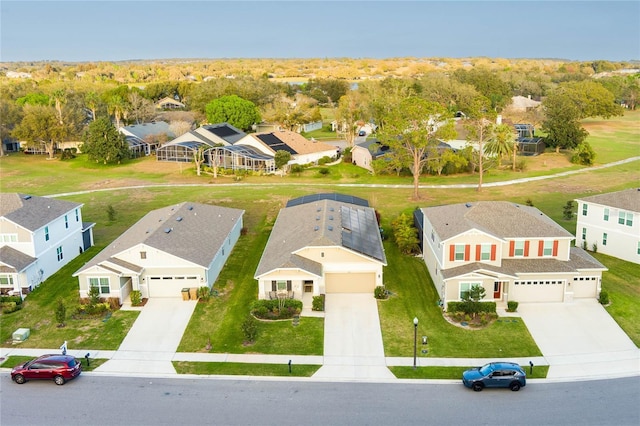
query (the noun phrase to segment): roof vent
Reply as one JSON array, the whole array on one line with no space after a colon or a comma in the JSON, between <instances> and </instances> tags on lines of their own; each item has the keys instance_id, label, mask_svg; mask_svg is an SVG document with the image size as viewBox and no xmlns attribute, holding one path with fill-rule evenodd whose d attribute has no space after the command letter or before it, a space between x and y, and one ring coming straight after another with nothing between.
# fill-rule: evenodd
<instances>
[{"instance_id":1,"label":"roof vent","mask_svg":"<svg viewBox=\"0 0 640 426\"><path fill-rule=\"evenodd\" d=\"M473 205L471 203L467 203L464 205L468 208L469 208Z\"/></svg>"},{"instance_id":2,"label":"roof vent","mask_svg":"<svg viewBox=\"0 0 640 426\"><path fill-rule=\"evenodd\" d=\"M188 209L189 211L193 210L193 206L189 206Z\"/></svg>"},{"instance_id":3,"label":"roof vent","mask_svg":"<svg viewBox=\"0 0 640 426\"><path fill-rule=\"evenodd\" d=\"M169 233L171 232L172 228L166 228L165 227L164 232L168 234Z\"/></svg>"},{"instance_id":4,"label":"roof vent","mask_svg":"<svg viewBox=\"0 0 640 426\"><path fill-rule=\"evenodd\" d=\"M331 221L335 219L334 218L331 214L329 217L329 221L330 219Z\"/></svg>"},{"instance_id":5,"label":"roof vent","mask_svg":"<svg viewBox=\"0 0 640 426\"><path fill-rule=\"evenodd\" d=\"M329 209L332 213L334 211L334 207L330 207Z\"/></svg>"},{"instance_id":6,"label":"roof vent","mask_svg":"<svg viewBox=\"0 0 640 426\"><path fill-rule=\"evenodd\" d=\"M317 212L321 212L322 210L319 206L317 209Z\"/></svg>"},{"instance_id":7,"label":"roof vent","mask_svg":"<svg viewBox=\"0 0 640 426\"><path fill-rule=\"evenodd\" d=\"M314 231L318 231L319 229L318 225L317 227L316 225L314 228Z\"/></svg>"},{"instance_id":8,"label":"roof vent","mask_svg":"<svg viewBox=\"0 0 640 426\"><path fill-rule=\"evenodd\" d=\"M181 222L183 218L180 216L179 215L176 219L176 221Z\"/></svg>"},{"instance_id":9,"label":"roof vent","mask_svg":"<svg viewBox=\"0 0 640 426\"><path fill-rule=\"evenodd\" d=\"M24 195L23 198L24 200L28 200L32 198L32 196L30 195Z\"/></svg>"},{"instance_id":10,"label":"roof vent","mask_svg":"<svg viewBox=\"0 0 640 426\"><path fill-rule=\"evenodd\" d=\"M319 221L320 220L320 216L316 216L316 220Z\"/></svg>"},{"instance_id":11,"label":"roof vent","mask_svg":"<svg viewBox=\"0 0 640 426\"><path fill-rule=\"evenodd\" d=\"M329 225L328 228L329 231L333 231L333 226Z\"/></svg>"}]
</instances>

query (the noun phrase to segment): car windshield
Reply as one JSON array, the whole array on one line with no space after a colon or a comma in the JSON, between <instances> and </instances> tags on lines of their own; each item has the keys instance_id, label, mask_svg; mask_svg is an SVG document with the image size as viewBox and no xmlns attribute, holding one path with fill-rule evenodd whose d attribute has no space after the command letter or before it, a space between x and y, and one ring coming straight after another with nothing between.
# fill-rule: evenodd
<instances>
[{"instance_id":1,"label":"car windshield","mask_svg":"<svg viewBox=\"0 0 640 426\"><path fill-rule=\"evenodd\" d=\"M489 364L482 366L479 370L480 373L484 376L488 375L489 374L494 370L493 367Z\"/></svg>"},{"instance_id":2,"label":"car windshield","mask_svg":"<svg viewBox=\"0 0 640 426\"><path fill-rule=\"evenodd\" d=\"M74 358L70 360L67 363L68 366L70 367L74 367L76 364L76 359Z\"/></svg>"}]
</instances>

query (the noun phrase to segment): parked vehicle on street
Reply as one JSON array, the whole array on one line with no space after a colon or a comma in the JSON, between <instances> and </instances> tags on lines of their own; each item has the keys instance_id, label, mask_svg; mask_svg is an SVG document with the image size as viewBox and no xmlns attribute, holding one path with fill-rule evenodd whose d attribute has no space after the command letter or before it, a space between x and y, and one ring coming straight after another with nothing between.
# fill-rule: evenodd
<instances>
[{"instance_id":1,"label":"parked vehicle on street","mask_svg":"<svg viewBox=\"0 0 640 426\"><path fill-rule=\"evenodd\" d=\"M519 364L509 362L492 362L480 367L470 369L463 372L462 379L464 385L476 391L481 391L485 388L508 388L514 391L518 391L522 387L526 386L526 374Z\"/></svg>"},{"instance_id":2,"label":"parked vehicle on street","mask_svg":"<svg viewBox=\"0 0 640 426\"><path fill-rule=\"evenodd\" d=\"M49 354L44 355L21 364L14 367L11 372L11 378L15 383L22 384L29 380L41 379L52 380L58 385L63 385L66 381L74 378L81 374L82 368L81 363L74 357L69 355Z\"/></svg>"}]
</instances>

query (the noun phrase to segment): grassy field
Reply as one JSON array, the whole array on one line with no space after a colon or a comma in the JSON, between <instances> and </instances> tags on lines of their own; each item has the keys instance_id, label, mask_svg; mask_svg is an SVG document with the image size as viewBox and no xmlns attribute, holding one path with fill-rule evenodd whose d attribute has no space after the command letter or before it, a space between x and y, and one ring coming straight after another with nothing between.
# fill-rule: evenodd
<instances>
[{"instance_id":1,"label":"grassy field","mask_svg":"<svg viewBox=\"0 0 640 426\"><path fill-rule=\"evenodd\" d=\"M220 296L198 305L180 345L179 351L203 351L210 339L213 352L322 354L322 319L303 318L295 329L289 322L261 323L257 341L245 347L240 326L258 292L252 276L279 209L291 198L318 192L339 192L364 198L381 214L382 225L390 235L390 222L402 212L410 213L415 207L483 200L507 200L522 203L528 200L571 232L575 232L575 219L563 220L562 211L566 201L592 194L635 187L640 181L638 162L551 179L483 189L422 188L420 200L413 200L411 187L393 187L412 183L407 176L376 177L350 164L331 165L328 177L320 175L317 168L307 170L300 176L252 176L237 182L230 177L197 176L190 165L156 162L154 157L135 160L119 166L91 165L83 155L71 161L47 160L42 157L16 154L0 158L0 182L3 192L20 192L42 195L81 191L98 191L65 196L61 198L83 203L83 219L97 223L94 232L96 246L82 254L32 293L19 312L0 316L0 336L3 346L10 346L11 332L20 327L31 327L31 337L21 346L56 348L66 339L72 348L116 349L135 320L137 312L117 311L110 318L80 319L68 317L66 327L56 327L54 309L61 296L70 315L77 305L77 281L71 274L150 210L186 200L244 209L247 234L241 238L215 286ZM385 243L389 266L385 270L385 284L394 294L390 299L379 303L385 350L388 356L405 356L412 353L412 318L417 315L420 320L419 334L429 336L429 356L532 356L540 354L523 323L496 322L482 331L461 329L445 321L436 305L437 298L423 262L418 259L399 255L388 239ZM609 268L602 285L609 292L612 303L607 309L638 345L640 340L640 273L637 266L598 254L598 258ZM598 154L598 163L640 155L640 111L605 122L594 120L585 123L590 133L589 140ZM567 162L567 153L547 153L539 157L529 158L526 172L497 171L489 173L485 181L519 178L581 168ZM477 175L425 177L420 180L425 185L443 185L476 182ZM507 333L526 343L514 347L504 337ZM107 214L108 205L116 210L115 220L110 221ZM352 184L384 184L388 187L356 186ZM135 187L130 189L113 189L123 186ZM164 185L144 188L138 185Z\"/></svg>"},{"instance_id":2,"label":"grassy field","mask_svg":"<svg viewBox=\"0 0 640 426\"><path fill-rule=\"evenodd\" d=\"M318 365L292 365L290 374L288 364L256 364L244 363L222 362L172 362L178 374L218 375L269 376L298 377L310 377L322 366Z\"/></svg>"}]
</instances>

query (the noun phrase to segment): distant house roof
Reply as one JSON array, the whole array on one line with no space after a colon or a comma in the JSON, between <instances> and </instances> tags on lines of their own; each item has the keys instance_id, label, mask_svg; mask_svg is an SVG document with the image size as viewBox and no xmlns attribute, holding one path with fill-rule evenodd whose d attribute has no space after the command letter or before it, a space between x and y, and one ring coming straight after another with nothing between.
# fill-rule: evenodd
<instances>
[{"instance_id":1,"label":"distant house roof","mask_svg":"<svg viewBox=\"0 0 640 426\"><path fill-rule=\"evenodd\" d=\"M173 98L169 97L165 97L156 102L156 106L159 108L184 108L185 104Z\"/></svg>"},{"instance_id":2,"label":"distant house roof","mask_svg":"<svg viewBox=\"0 0 640 426\"><path fill-rule=\"evenodd\" d=\"M458 204L424 208L422 210L425 216L431 223L442 240L446 240L471 230L476 229L499 238L573 238L572 234L567 231L535 207L526 206L504 201L481 201L472 203Z\"/></svg>"},{"instance_id":3,"label":"distant house roof","mask_svg":"<svg viewBox=\"0 0 640 426\"><path fill-rule=\"evenodd\" d=\"M365 199L349 195L342 194L336 193L319 193L315 194L307 195L289 200L286 205L286 207L291 207L297 205L310 203L322 200L332 200L344 203L348 203L365 207L369 207L369 202Z\"/></svg>"},{"instance_id":4,"label":"distant house roof","mask_svg":"<svg viewBox=\"0 0 640 426\"><path fill-rule=\"evenodd\" d=\"M355 145L368 150L371 154L372 159L376 159L381 156L388 154L390 152L388 146L382 144L379 140L375 139L369 139L365 141ZM375 146L375 151L372 151L372 146Z\"/></svg>"},{"instance_id":5,"label":"distant house roof","mask_svg":"<svg viewBox=\"0 0 640 426\"><path fill-rule=\"evenodd\" d=\"M218 123L220 124L206 125L202 126L192 131L186 133L174 139L163 146L195 142L208 145L212 147L220 144L225 145L232 145L247 135L244 132L227 123Z\"/></svg>"},{"instance_id":6,"label":"distant house roof","mask_svg":"<svg viewBox=\"0 0 640 426\"><path fill-rule=\"evenodd\" d=\"M330 145L319 142L313 142L307 139L303 136L295 132L284 130L286 131L277 131L266 133L257 133L252 135L259 140L275 153L279 150L287 151L293 155L300 154L308 154L326 151L335 151L335 147Z\"/></svg>"},{"instance_id":7,"label":"distant house roof","mask_svg":"<svg viewBox=\"0 0 640 426\"><path fill-rule=\"evenodd\" d=\"M42 197L19 193L0 193L0 210L1 216L23 227L28 230L33 231L41 228L54 220L71 211L82 206L82 204L53 198Z\"/></svg>"},{"instance_id":8,"label":"distant house roof","mask_svg":"<svg viewBox=\"0 0 640 426\"><path fill-rule=\"evenodd\" d=\"M140 267L129 263L123 265L121 260L116 258L119 253L139 244L143 244L204 267L209 265L235 225L245 212L242 210L188 202L178 204L151 211L110 244L90 261L79 270L75 272L74 276L91 267L106 262L133 270Z\"/></svg>"},{"instance_id":9,"label":"distant house roof","mask_svg":"<svg viewBox=\"0 0 640 426\"><path fill-rule=\"evenodd\" d=\"M175 136L168 123L163 121L153 121L155 122L137 124L123 127L119 129L123 134L130 136L136 137L144 141L147 136L151 135L166 134L170 138L176 137Z\"/></svg>"},{"instance_id":10,"label":"distant house roof","mask_svg":"<svg viewBox=\"0 0 640 426\"><path fill-rule=\"evenodd\" d=\"M614 192L579 198L579 200L625 210L640 213L640 188L633 188L631 189Z\"/></svg>"},{"instance_id":11,"label":"distant house roof","mask_svg":"<svg viewBox=\"0 0 640 426\"><path fill-rule=\"evenodd\" d=\"M530 97L517 96L512 97L512 102L510 106L513 110L525 111L528 109L537 108L542 102L530 99Z\"/></svg>"},{"instance_id":12,"label":"distant house roof","mask_svg":"<svg viewBox=\"0 0 640 426\"><path fill-rule=\"evenodd\" d=\"M298 204L281 209L256 271L256 277L279 268L300 268L320 276L321 268L316 263L300 257L296 252L306 247L343 247L385 264L386 260L375 211L371 208L328 199L319 200Z\"/></svg>"}]
</instances>

